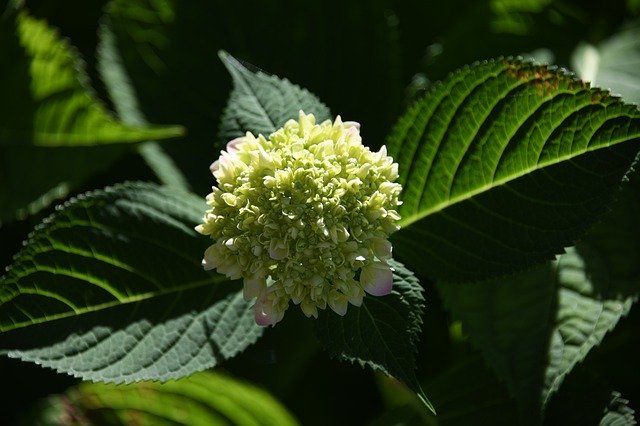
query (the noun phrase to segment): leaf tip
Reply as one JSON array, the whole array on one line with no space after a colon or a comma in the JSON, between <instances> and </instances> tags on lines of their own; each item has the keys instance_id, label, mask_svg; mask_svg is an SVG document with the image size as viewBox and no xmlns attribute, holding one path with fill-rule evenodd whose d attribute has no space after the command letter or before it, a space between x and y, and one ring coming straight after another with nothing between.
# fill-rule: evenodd
<instances>
[{"instance_id":1,"label":"leaf tip","mask_svg":"<svg viewBox=\"0 0 640 426\"><path fill-rule=\"evenodd\" d=\"M419 388L419 392L416 393L417 396L422 405L435 416L437 413L434 406L433 405L426 396L423 390Z\"/></svg>"}]
</instances>

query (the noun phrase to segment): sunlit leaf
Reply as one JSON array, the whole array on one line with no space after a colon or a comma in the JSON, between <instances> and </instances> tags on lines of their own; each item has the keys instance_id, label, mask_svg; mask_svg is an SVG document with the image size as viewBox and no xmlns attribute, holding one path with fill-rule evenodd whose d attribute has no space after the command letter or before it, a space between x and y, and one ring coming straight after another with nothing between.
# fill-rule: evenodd
<instances>
[{"instance_id":1,"label":"sunlit leaf","mask_svg":"<svg viewBox=\"0 0 640 426\"><path fill-rule=\"evenodd\" d=\"M0 105L0 222L23 218L47 206L53 201L67 196L70 191L92 176L103 171L126 153L132 142L140 142L151 138L162 139L174 137L183 133L183 129L175 126L154 126L126 125L116 120L100 101L96 99L88 84L82 61L69 43L43 21L30 17L25 11L12 15L6 12L0 26L0 51L7 60L0 69L0 87L3 94Z\"/></svg>"},{"instance_id":2,"label":"sunlit leaf","mask_svg":"<svg viewBox=\"0 0 640 426\"><path fill-rule=\"evenodd\" d=\"M388 139L389 152L399 164L400 180L404 187L400 212L403 229L394 235L397 257L432 278L448 281L479 280L521 269L552 258L570 244L603 214L640 149L640 110L601 90L593 89L562 71L508 59L502 59L478 64L457 71L412 106L400 119Z\"/></svg>"},{"instance_id":3,"label":"sunlit leaf","mask_svg":"<svg viewBox=\"0 0 640 426\"><path fill-rule=\"evenodd\" d=\"M150 126L146 128L125 125L117 121L93 95L87 84L80 59L71 46L43 21L30 17L25 11L17 15L15 26L3 25L1 50L10 49L15 54L0 75L4 101L0 106L0 113L3 117L0 133L0 145L72 146L138 142L153 139L163 139L182 135L184 129L174 126Z\"/></svg>"},{"instance_id":4,"label":"sunlit leaf","mask_svg":"<svg viewBox=\"0 0 640 426\"><path fill-rule=\"evenodd\" d=\"M64 419L75 419L79 422L91 420L91 424L130 425L166 425L185 424L193 426L227 425L254 426L261 425L286 426L299 424L291 414L276 400L264 390L217 372L202 372L180 380L172 380L165 383L151 382L142 382L126 385L118 385L95 383L83 383L66 391L63 395L52 396L42 404L38 413L32 416L36 419L47 419L56 424L66 423Z\"/></svg>"},{"instance_id":5,"label":"sunlit leaf","mask_svg":"<svg viewBox=\"0 0 640 426\"><path fill-rule=\"evenodd\" d=\"M135 90L125 69L121 55L117 48L114 34L111 28L111 21L105 16L99 29L99 42L97 50L98 64L98 69L119 117L125 124L143 126L148 124L146 119L140 108ZM147 141L139 147L139 152L149 166L154 172L162 184L185 190L190 190L185 177L170 157L156 141Z\"/></svg>"}]
</instances>

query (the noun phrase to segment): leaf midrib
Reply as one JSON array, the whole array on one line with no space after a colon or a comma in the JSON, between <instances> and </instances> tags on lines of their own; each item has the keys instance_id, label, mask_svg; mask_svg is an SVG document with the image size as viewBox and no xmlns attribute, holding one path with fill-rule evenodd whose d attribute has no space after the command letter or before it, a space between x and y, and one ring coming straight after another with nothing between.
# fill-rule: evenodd
<instances>
[{"instance_id":1,"label":"leaf midrib","mask_svg":"<svg viewBox=\"0 0 640 426\"><path fill-rule=\"evenodd\" d=\"M234 61L238 61L229 55L225 52L220 52L219 54L223 59L227 63L232 67L235 72L232 73L236 80L242 87L246 93L250 94L255 101L258 106L261 113L265 119L265 121L269 123L270 128L274 131L276 130L275 125L267 113L266 109L260 101L258 96L244 76L243 69L237 67ZM254 74L258 76L262 73L258 72Z\"/></svg>"},{"instance_id":2,"label":"leaf midrib","mask_svg":"<svg viewBox=\"0 0 640 426\"><path fill-rule=\"evenodd\" d=\"M60 319L68 318L74 316L86 314L106 309L146 300L174 293L179 293L206 285L218 284L224 282L227 278L220 276L213 276L208 278L192 282L179 286L175 286L157 291L147 292L124 298L120 300L116 300L76 310L48 316L13 324L10 326L0 327L0 332L5 332Z\"/></svg>"},{"instance_id":3,"label":"leaf midrib","mask_svg":"<svg viewBox=\"0 0 640 426\"><path fill-rule=\"evenodd\" d=\"M624 141L629 141L629 136L624 138L612 139L606 144L590 147L578 153L572 153L549 160L524 169L519 172L478 187L461 195L450 198L429 208L419 212L406 218L401 219L398 223L402 228L406 227L431 215L439 212L451 206L497 187L541 169L558 164L565 161L570 160L584 154L598 150L610 147ZM603 123L594 133L608 121L606 119ZM627 115L620 115L629 118L634 118Z\"/></svg>"}]
</instances>

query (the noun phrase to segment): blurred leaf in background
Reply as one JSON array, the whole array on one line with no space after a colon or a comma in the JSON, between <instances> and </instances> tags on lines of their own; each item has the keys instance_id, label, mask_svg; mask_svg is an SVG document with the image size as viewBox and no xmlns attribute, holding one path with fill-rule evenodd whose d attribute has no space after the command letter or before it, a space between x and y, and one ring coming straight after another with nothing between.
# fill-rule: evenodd
<instances>
[{"instance_id":1,"label":"blurred leaf in background","mask_svg":"<svg viewBox=\"0 0 640 426\"><path fill-rule=\"evenodd\" d=\"M97 383L84 383L69 389L64 394L52 396L41 402L36 412L23 418L24 424L56 425L65 424L138 425L161 425L182 424L207 426L222 425L255 426L259 425L294 426L300 423L276 400L265 391L219 372L207 372L196 374L184 379L162 383L156 382L142 382L126 385L112 385Z\"/></svg>"}]
</instances>

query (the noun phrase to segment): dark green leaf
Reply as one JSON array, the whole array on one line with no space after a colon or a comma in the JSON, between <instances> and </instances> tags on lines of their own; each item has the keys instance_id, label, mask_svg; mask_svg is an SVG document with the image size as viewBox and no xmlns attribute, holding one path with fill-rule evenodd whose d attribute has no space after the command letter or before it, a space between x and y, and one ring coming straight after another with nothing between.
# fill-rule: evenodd
<instances>
[{"instance_id":1,"label":"dark green leaf","mask_svg":"<svg viewBox=\"0 0 640 426\"><path fill-rule=\"evenodd\" d=\"M554 262L512 276L485 282L461 284L439 282L438 287L448 305L456 317L462 320L463 327L482 352L487 363L492 366L519 403L520 413L523 419L537 419L552 394L575 365L583 359L627 313L640 292L640 225L637 220L640 205L633 187L627 186L607 219L595 228L574 248L570 248Z\"/></svg>"},{"instance_id":2,"label":"dark green leaf","mask_svg":"<svg viewBox=\"0 0 640 426\"><path fill-rule=\"evenodd\" d=\"M561 71L508 59L501 59L464 68L453 74L408 110L397 123L388 141L390 153L400 165L400 182L404 185L403 204L400 209L402 230L394 234L396 254L400 259L421 269L427 276L446 281L478 280L525 268L553 257L583 233L603 213L640 148L640 111L603 91L593 89Z\"/></svg>"},{"instance_id":3,"label":"dark green leaf","mask_svg":"<svg viewBox=\"0 0 640 426\"><path fill-rule=\"evenodd\" d=\"M318 123L331 118L330 111L316 96L285 79L281 79L254 68L250 70L247 66L223 51L218 54L232 77L235 85L221 119L219 140L226 141L243 135L248 131L267 136L283 126L288 119L297 119L300 110L314 114Z\"/></svg>"},{"instance_id":4,"label":"dark green leaf","mask_svg":"<svg viewBox=\"0 0 640 426\"><path fill-rule=\"evenodd\" d=\"M412 389L430 410L434 410L424 394L416 377L415 353L422 322L421 316L424 308L424 300L420 283L414 275L399 262L393 261L394 275L394 289L390 295L379 297L367 296L360 308L351 307L344 316L336 315L332 312L322 312L317 322L317 332L323 346L333 356L373 368L394 376Z\"/></svg>"},{"instance_id":5,"label":"dark green leaf","mask_svg":"<svg viewBox=\"0 0 640 426\"><path fill-rule=\"evenodd\" d=\"M75 188L90 177L105 170L127 152L128 147L124 145L103 145L90 147L78 147L0 146L0 222L22 219L47 207L55 200L64 198Z\"/></svg>"},{"instance_id":6,"label":"dark green leaf","mask_svg":"<svg viewBox=\"0 0 640 426\"><path fill-rule=\"evenodd\" d=\"M488 282L463 284L453 283L440 283L439 288L443 298L455 317L462 321L463 329L482 352L487 363L494 368L499 378L505 382L511 395L519 401L521 419L529 418L536 419L540 414L543 377L554 305L554 270L550 265L522 273L510 280L505 279Z\"/></svg>"},{"instance_id":7,"label":"dark green leaf","mask_svg":"<svg viewBox=\"0 0 640 426\"><path fill-rule=\"evenodd\" d=\"M424 383L423 388L427 389L434 404L438 408L438 413L434 420L441 426L452 425L458 426L467 425L477 425L482 418L482 423L494 425L514 425L518 423L516 404L509 396L504 386L489 369L483 359L477 353L465 358Z\"/></svg>"},{"instance_id":8,"label":"dark green leaf","mask_svg":"<svg viewBox=\"0 0 640 426\"><path fill-rule=\"evenodd\" d=\"M117 49L115 36L111 28L111 23L107 15L105 16L99 29L99 44L97 50L99 72L119 117L126 125L143 126L149 124L140 109L138 102L137 95L124 66L120 53ZM186 179L170 157L156 141L147 141L139 147L140 154L158 177L162 184L185 190L190 189Z\"/></svg>"},{"instance_id":9,"label":"dark green leaf","mask_svg":"<svg viewBox=\"0 0 640 426\"><path fill-rule=\"evenodd\" d=\"M250 306L236 290L240 285L201 270L200 260L208 242L193 230L205 208L204 201L190 194L148 184L132 183L89 193L69 202L37 228L0 281L0 353L36 363L86 379L114 382L128 382L136 380L178 378L212 366L239 353L258 338L263 331L255 324Z\"/></svg>"}]
</instances>

